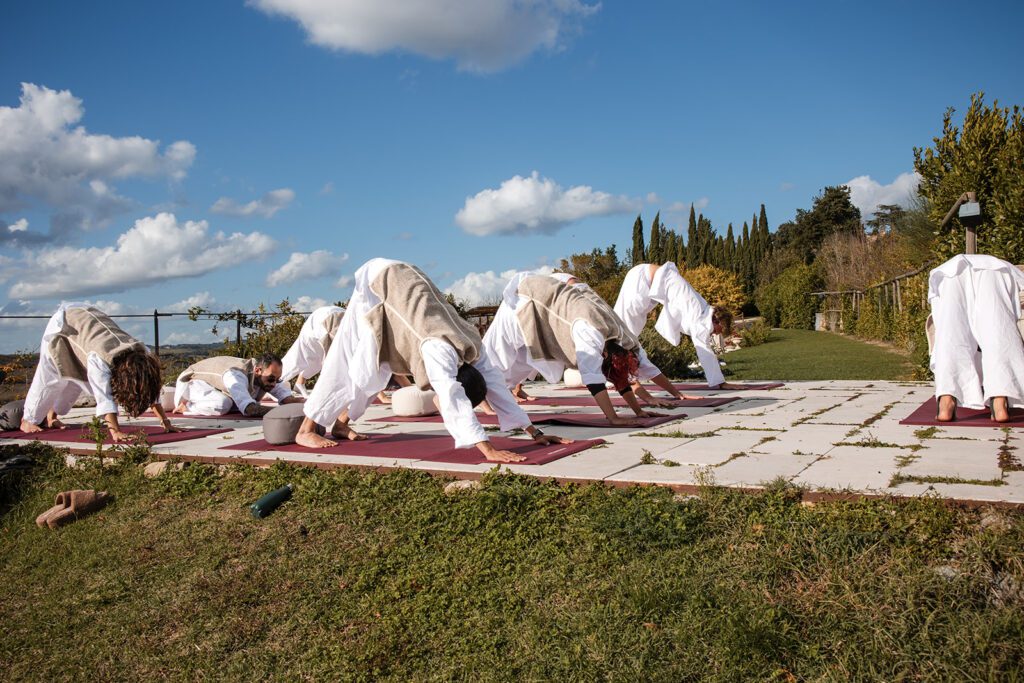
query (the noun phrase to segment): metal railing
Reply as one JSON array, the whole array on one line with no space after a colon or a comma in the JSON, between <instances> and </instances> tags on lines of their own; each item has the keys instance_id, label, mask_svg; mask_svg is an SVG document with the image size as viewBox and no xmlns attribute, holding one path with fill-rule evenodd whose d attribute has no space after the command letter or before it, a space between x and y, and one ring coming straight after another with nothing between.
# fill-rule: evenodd
<instances>
[{"instance_id":1,"label":"metal railing","mask_svg":"<svg viewBox=\"0 0 1024 683\"><path fill-rule=\"evenodd\" d=\"M240 346L242 337L242 322L245 318L262 317L274 317L286 315L301 315L308 316L311 312L299 311L292 311L286 314L279 312L252 312L246 313L240 310L225 312L203 312L196 314L185 312L164 312L154 309L153 313L126 314L108 315L113 319L140 318L151 318L153 322L154 338L154 354L160 356L159 318L186 317L192 320L216 320L220 321L234 319L236 323L236 344ZM39 319L46 320L51 319L52 315L0 315L0 323L6 320L27 319Z\"/></svg>"}]
</instances>

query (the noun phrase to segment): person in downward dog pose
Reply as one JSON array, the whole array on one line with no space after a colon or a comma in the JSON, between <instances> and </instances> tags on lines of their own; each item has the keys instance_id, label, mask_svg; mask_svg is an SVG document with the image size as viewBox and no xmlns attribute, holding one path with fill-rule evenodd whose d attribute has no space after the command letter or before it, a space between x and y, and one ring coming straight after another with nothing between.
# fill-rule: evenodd
<instances>
[{"instance_id":1,"label":"person in downward dog pose","mask_svg":"<svg viewBox=\"0 0 1024 683\"><path fill-rule=\"evenodd\" d=\"M151 406L167 432L177 432L160 405L162 382L160 362L143 343L127 334L107 315L95 307L82 303L69 303L61 306L48 322L41 343L39 361L25 401L21 430L26 433L39 433L45 428L64 428L58 417L67 413L82 393L92 394L96 401L96 415L103 418L114 442L126 439L118 421L118 407L134 418Z\"/></svg>"},{"instance_id":2,"label":"person in downward dog pose","mask_svg":"<svg viewBox=\"0 0 1024 683\"><path fill-rule=\"evenodd\" d=\"M296 339L282 359L282 374L278 381L283 384L295 380L295 389L304 396L309 395L304 382L312 378L320 372L326 352L332 343L345 311L341 306L323 306L314 310L304 322Z\"/></svg>"},{"instance_id":3,"label":"person in downward dog pose","mask_svg":"<svg viewBox=\"0 0 1024 683\"><path fill-rule=\"evenodd\" d=\"M680 343L681 335L688 335L694 344L699 362L704 371L709 389L732 389L741 387L725 382L718 358L712 347L712 335L721 333L731 324L732 316L726 309L711 306L680 274L675 263L667 262L659 266L655 264L640 264L629 270L621 287L614 309L632 333L638 336L646 324L648 314L660 303L663 307L654 327L673 347Z\"/></svg>"},{"instance_id":4,"label":"person in downward dog pose","mask_svg":"<svg viewBox=\"0 0 1024 683\"><path fill-rule=\"evenodd\" d=\"M339 331L325 358L321 375L304 408L306 417L295 440L297 444L314 448L328 447L335 443L317 433L317 425L331 429L332 436L354 440L364 438L350 427L348 422L359 418L393 374L410 376L419 388L433 388L444 424L458 448L476 447L489 461L518 462L526 457L492 447L472 408L486 399L497 413L502 431L523 428L540 444L569 443L559 437L546 435L536 428L508 391L500 373L492 365L475 326L461 318L429 278L414 265L376 257L356 270L354 290Z\"/></svg>"},{"instance_id":5,"label":"person in downward dog pose","mask_svg":"<svg viewBox=\"0 0 1024 683\"><path fill-rule=\"evenodd\" d=\"M225 415L236 410L246 416L262 416L271 410L273 406L262 406L260 400L268 394L280 404L300 402L304 399L294 397L287 383L279 382L283 371L281 359L273 354L265 354L259 358L248 359L226 356L217 356L200 361L190 366L178 376L175 391L176 412L188 415L205 415L214 416Z\"/></svg>"},{"instance_id":6,"label":"person in downward dog pose","mask_svg":"<svg viewBox=\"0 0 1024 683\"><path fill-rule=\"evenodd\" d=\"M992 419L998 423L1010 420L1009 408L1024 405L1024 348L1017 322L1021 315L1020 295L1024 287L1024 273L1012 264L988 255L958 255L930 272L928 296L934 323L934 343L931 351L930 366L934 374L938 421L955 421L957 405L978 409L988 407Z\"/></svg>"},{"instance_id":7,"label":"person in downward dog pose","mask_svg":"<svg viewBox=\"0 0 1024 683\"><path fill-rule=\"evenodd\" d=\"M650 379L661 374L647 359L637 340L608 305L586 285L568 285L548 276L524 272L514 275L503 292L503 302L513 313L488 330L492 354L510 386L537 372L550 382L560 381L566 367L578 369L585 383L610 424L637 426L637 419L617 415L605 386L605 381L611 381L638 418L660 416L642 409L632 389L631 380Z\"/></svg>"}]
</instances>

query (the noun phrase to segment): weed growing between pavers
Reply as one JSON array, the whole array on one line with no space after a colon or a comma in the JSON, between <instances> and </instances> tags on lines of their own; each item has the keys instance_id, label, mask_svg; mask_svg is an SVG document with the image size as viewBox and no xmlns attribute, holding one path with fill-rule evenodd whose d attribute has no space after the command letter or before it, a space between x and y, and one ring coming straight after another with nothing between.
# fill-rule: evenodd
<instances>
[{"instance_id":1,"label":"weed growing between pavers","mask_svg":"<svg viewBox=\"0 0 1024 683\"><path fill-rule=\"evenodd\" d=\"M889 486L894 487L905 483L950 484L964 484L982 486L991 486L995 487L1007 485L1002 479L996 479L986 480L944 476L929 476L905 475L901 473L896 473L890 481Z\"/></svg>"},{"instance_id":2,"label":"weed growing between pavers","mask_svg":"<svg viewBox=\"0 0 1024 683\"><path fill-rule=\"evenodd\" d=\"M680 500L660 487L559 486L530 478L490 473L479 490L445 496L442 481L408 469L387 473L306 470L279 464L264 470L196 465L149 480L132 464L63 468L54 449L33 450L45 464L19 479L0 524L0 624L0 659L8 680L97 679L536 680L766 680L787 672L802 680L1010 679L1024 675L1024 598L1004 586L1024 583L1024 517L1008 511L1005 525L983 527L980 514L926 499L801 504L802 491L776 481L759 495L704 487L697 498ZM64 488L98 488L116 495L107 509L56 532L36 528L32 519ZM264 521L252 520L246 508L259 495L291 481L296 495Z\"/></svg>"}]
</instances>

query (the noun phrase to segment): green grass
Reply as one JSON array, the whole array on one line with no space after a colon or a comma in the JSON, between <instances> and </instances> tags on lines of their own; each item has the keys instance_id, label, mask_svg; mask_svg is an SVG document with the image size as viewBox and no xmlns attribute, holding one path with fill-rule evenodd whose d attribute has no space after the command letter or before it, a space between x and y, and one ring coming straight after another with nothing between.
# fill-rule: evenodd
<instances>
[{"instance_id":1,"label":"green grass","mask_svg":"<svg viewBox=\"0 0 1024 683\"><path fill-rule=\"evenodd\" d=\"M727 380L821 380L834 379L885 380L906 379L913 376L913 368L906 357L882 347L832 333L803 330L778 330L772 330L770 340L764 344L728 353L721 357L726 361Z\"/></svg>"},{"instance_id":2,"label":"green grass","mask_svg":"<svg viewBox=\"0 0 1024 683\"><path fill-rule=\"evenodd\" d=\"M1024 597L1008 588L1024 584L1024 517L1003 512L1008 523L984 530L978 514L928 499L801 504L801 492L776 483L757 496L706 487L696 499L677 500L667 488L564 486L516 476L489 476L480 490L445 496L442 481L408 470L389 473L302 470L279 465L263 470L195 466L146 480L135 465L68 470L43 448L34 451L48 463L31 476L4 484L0 533L0 672L5 680L350 680L585 681L778 680L1003 680L1024 677ZM32 521L58 490L74 487L110 490L117 499L102 512L57 532L37 529ZM295 497L266 520L251 519L245 506L257 496L287 482L295 483ZM935 571L950 566L957 570L951 579Z\"/></svg>"}]
</instances>

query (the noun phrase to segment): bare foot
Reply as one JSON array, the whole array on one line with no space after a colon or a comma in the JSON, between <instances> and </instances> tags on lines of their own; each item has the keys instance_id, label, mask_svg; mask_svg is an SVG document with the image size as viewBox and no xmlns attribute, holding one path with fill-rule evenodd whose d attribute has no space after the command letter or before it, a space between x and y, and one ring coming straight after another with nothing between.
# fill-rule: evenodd
<instances>
[{"instance_id":1,"label":"bare foot","mask_svg":"<svg viewBox=\"0 0 1024 683\"><path fill-rule=\"evenodd\" d=\"M332 429L331 434L338 439L347 439L352 441L363 440L367 440L367 436L359 433L349 427L336 424Z\"/></svg>"},{"instance_id":2,"label":"bare foot","mask_svg":"<svg viewBox=\"0 0 1024 683\"><path fill-rule=\"evenodd\" d=\"M296 444L309 448L326 448L337 445L337 442L333 441L313 432L299 432L296 436Z\"/></svg>"},{"instance_id":3,"label":"bare foot","mask_svg":"<svg viewBox=\"0 0 1024 683\"><path fill-rule=\"evenodd\" d=\"M174 413L184 414L187 408L186 402L182 400L174 409Z\"/></svg>"},{"instance_id":4,"label":"bare foot","mask_svg":"<svg viewBox=\"0 0 1024 683\"><path fill-rule=\"evenodd\" d=\"M956 403L952 395L941 395L938 400L938 408L937 421L944 422L949 422L955 420L955 415Z\"/></svg>"},{"instance_id":5,"label":"bare foot","mask_svg":"<svg viewBox=\"0 0 1024 683\"><path fill-rule=\"evenodd\" d=\"M20 426L20 430L24 433L37 433L41 432L45 429L39 425L34 424L26 420L22 420Z\"/></svg>"},{"instance_id":6,"label":"bare foot","mask_svg":"<svg viewBox=\"0 0 1024 683\"><path fill-rule=\"evenodd\" d=\"M1009 422L1010 418L1007 397L996 397L992 399L991 409L993 420L1000 423Z\"/></svg>"}]
</instances>

